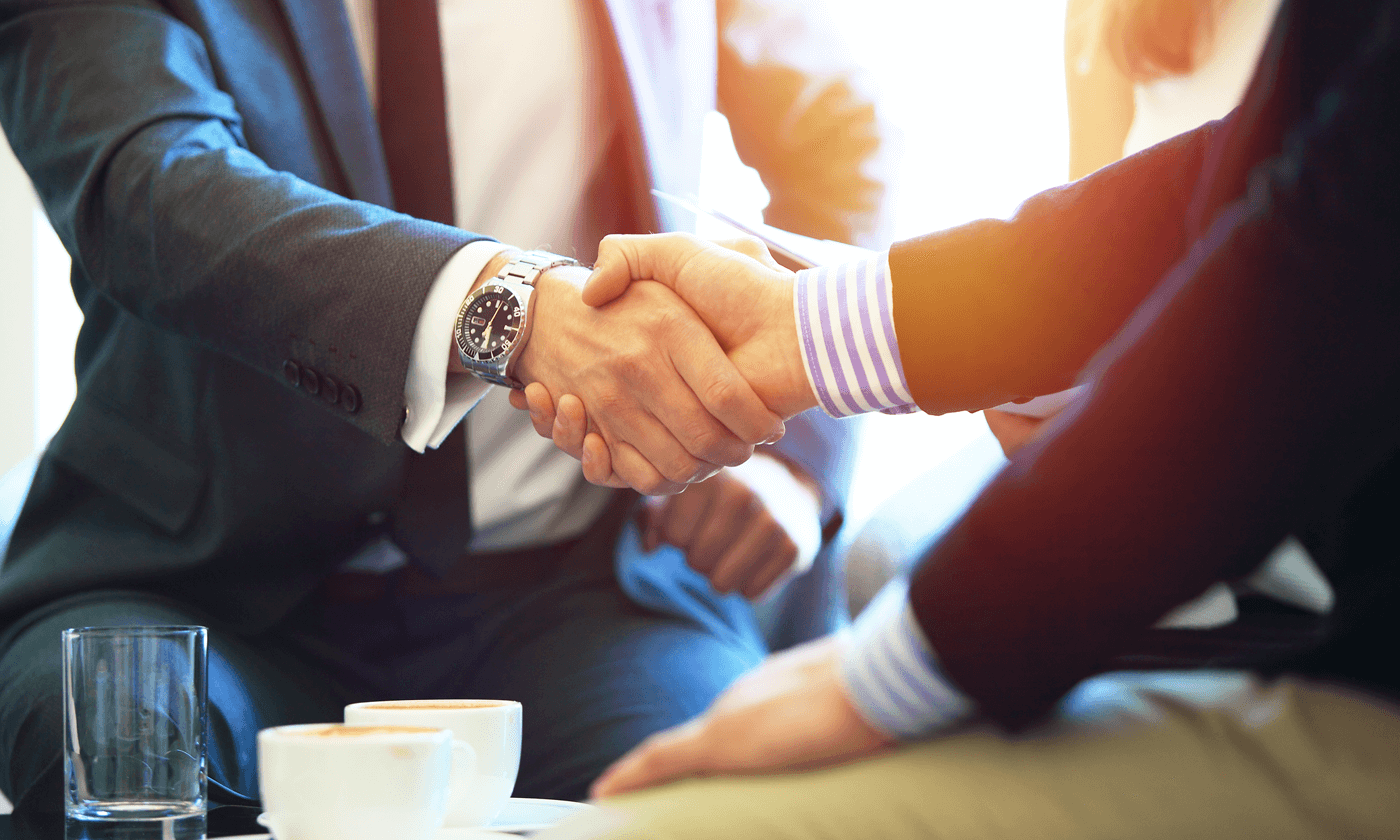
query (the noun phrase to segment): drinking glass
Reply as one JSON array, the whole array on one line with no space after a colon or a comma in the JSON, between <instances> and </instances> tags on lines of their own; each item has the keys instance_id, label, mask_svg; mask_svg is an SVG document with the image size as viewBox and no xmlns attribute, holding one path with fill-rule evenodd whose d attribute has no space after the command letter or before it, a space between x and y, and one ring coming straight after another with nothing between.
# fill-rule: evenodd
<instances>
[{"instance_id":1,"label":"drinking glass","mask_svg":"<svg viewBox=\"0 0 1400 840\"><path fill-rule=\"evenodd\" d=\"M133 832L164 838L203 837L207 804L206 747L207 697L207 629L199 626L80 627L63 631L64 747L66 786L65 812L71 827L77 821L81 836L135 836Z\"/></svg>"}]
</instances>

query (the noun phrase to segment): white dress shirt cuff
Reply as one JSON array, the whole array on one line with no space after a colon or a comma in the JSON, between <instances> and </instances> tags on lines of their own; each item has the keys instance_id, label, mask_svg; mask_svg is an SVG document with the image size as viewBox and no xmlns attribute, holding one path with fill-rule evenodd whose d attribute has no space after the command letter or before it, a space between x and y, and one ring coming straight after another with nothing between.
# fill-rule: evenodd
<instances>
[{"instance_id":1,"label":"white dress shirt cuff","mask_svg":"<svg viewBox=\"0 0 1400 840\"><path fill-rule=\"evenodd\" d=\"M906 740L927 736L970 715L975 704L942 674L937 658L917 622L909 602L907 580L899 578L888 584L855 621L842 657L840 672L843 684L858 712L870 725L894 739Z\"/></svg>"},{"instance_id":2,"label":"white dress shirt cuff","mask_svg":"<svg viewBox=\"0 0 1400 840\"><path fill-rule=\"evenodd\" d=\"M404 391L407 411L400 435L410 448L422 453L427 447L436 448L487 392L492 385L474 376L448 373L454 321L463 301L488 263L508 247L492 240L480 240L468 244L449 259L435 279L426 299L415 330Z\"/></svg>"}]
</instances>

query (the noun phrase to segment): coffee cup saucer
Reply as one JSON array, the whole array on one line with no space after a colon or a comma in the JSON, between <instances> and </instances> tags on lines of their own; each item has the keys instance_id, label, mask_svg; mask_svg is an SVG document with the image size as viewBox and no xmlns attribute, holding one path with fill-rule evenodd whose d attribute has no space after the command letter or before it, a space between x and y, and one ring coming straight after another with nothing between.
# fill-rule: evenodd
<instances>
[{"instance_id":1,"label":"coffee cup saucer","mask_svg":"<svg viewBox=\"0 0 1400 840\"><path fill-rule=\"evenodd\" d=\"M489 824L478 828L443 826L434 836L434 840L475 840L513 834L526 834L544 830L575 813L596 807L585 803L559 800L513 797L506 802L497 817ZM255 818L259 825L269 827L265 814L260 814Z\"/></svg>"}]
</instances>

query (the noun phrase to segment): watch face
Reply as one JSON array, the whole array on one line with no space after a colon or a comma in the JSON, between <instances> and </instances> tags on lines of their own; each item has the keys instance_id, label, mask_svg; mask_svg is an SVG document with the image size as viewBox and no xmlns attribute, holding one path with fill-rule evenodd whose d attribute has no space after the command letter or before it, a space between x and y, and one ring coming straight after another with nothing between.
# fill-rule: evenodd
<instances>
[{"instance_id":1,"label":"watch face","mask_svg":"<svg viewBox=\"0 0 1400 840\"><path fill-rule=\"evenodd\" d=\"M486 361L502 357L509 353L517 338L523 325L525 313L516 294L504 286L486 286L460 315L460 326L457 332L457 341L462 352L480 361Z\"/></svg>"}]
</instances>

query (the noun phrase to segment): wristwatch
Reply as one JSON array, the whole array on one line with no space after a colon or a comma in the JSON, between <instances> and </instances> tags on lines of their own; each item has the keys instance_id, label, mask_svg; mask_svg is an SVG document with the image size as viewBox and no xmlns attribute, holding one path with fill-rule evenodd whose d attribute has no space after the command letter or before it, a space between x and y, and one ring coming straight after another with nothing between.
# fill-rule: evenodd
<instances>
[{"instance_id":1,"label":"wristwatch","mask_svg":"<svg viewBox=\"0 0 1400 840\"><path fill-rule=\"evenodd\" d=\"M468 295L460 307L454 328L454 339L461 362L471 373L490 382L516 389L522 389L524 384L510 375L511 366L527 342L530 330L533 287L540 275L549 269L564 265L580 265L578 260L543 251L528 251L514 258L502 268L496 277Z\"/></svg>"}]
</instances>

